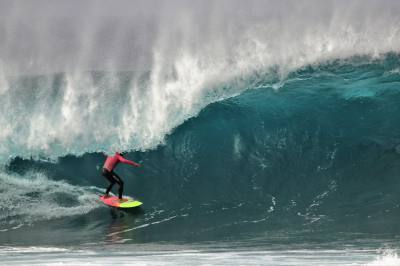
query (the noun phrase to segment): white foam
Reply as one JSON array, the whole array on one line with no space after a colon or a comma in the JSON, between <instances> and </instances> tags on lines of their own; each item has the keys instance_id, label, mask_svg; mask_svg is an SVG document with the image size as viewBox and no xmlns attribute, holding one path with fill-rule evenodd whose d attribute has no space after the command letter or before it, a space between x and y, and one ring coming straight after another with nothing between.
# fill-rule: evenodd
<instances>
[{"instance_id":1,"label":"white foam","mask_svg":"<svg viewBox=\"0 0 400 266\"><path fill-rule=\"evenodd\" d=\"M385 254L379 256L372 262L365 264L365 266L396 266L400 265L400 259L396 253L390 252L385 252Z\"/></svg>"},{"instance_id":2,"label":"white foam","mask_svg":"<svg viewBox=\"0 0 400 266\"><path fill-rule=\"evenodd\" d=\"M224 248L218 248L213 250L209 247L204 249L194 246L133 245L126 244L114 249L107 247L107 253L104 252L104 248L94 249L85 248L79 249L69 249L46 247L0 247L0 253L2 256L2 261L8 265L108 265L112 264L123 265L263 265L292 266L296 265L301 266L370 266L387 266L398 265L398 259L393 257L387 257L368 263L375 256L376 250L326 250L322 249L288 250L265 250L265 248L255 247L251 250L246 249Z\"/></svg>"},{"instance_id":3,"label":"white foam","mask_svg":"<svg viewBox=\"0 0 400 266\"><path fill-rule=\"evenodd\" d=\"M12 174L0 173L0 181L3 189L1 189L2 199L0 202L0 227L3 231L17 229L25 224L30 224L34 222L69 216L85 214L102 205L97 202L97 195L93 192L98 189L88 187L74 186L63 181L57 181L48 179L44 174L38 173L28 173L23 176Z\"/></svg>"}]
</instances>

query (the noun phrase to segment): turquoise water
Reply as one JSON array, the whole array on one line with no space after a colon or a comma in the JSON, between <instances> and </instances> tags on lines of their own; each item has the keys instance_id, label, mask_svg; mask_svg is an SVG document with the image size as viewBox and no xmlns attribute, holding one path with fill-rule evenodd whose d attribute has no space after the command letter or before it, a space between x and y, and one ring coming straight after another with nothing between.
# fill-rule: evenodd
<instances>
[{"instance_id":1,"label":"turquoise water","mask_svg":"<svg viewBox=\"0 0 400 266\"><path fill-rule=\"evenodd\" d=\"M399 265L399 255L400 183L400 40L398 3L371 1L349 3L340 1L321 3L257 1L247 3L223 1L219 4L191 4L180 3L136 5L134 12L130 3L121 3L112 10L105 2L89 14L76 12L72 17L51 3L44 9L22 4L0 4L0 149L0 255L7 265L38 265L73 264L104 265L115 263L125 265ZM125 181L125 193L145 203L142 208L126 211L108 208L97 199L108 184L100 173L106 155L117 150L127 151L126 158L142 163L142 169L120 164L116 171ZM74 3L62 3L72 10L78 10Z\"/></svg>"}]
</instances>

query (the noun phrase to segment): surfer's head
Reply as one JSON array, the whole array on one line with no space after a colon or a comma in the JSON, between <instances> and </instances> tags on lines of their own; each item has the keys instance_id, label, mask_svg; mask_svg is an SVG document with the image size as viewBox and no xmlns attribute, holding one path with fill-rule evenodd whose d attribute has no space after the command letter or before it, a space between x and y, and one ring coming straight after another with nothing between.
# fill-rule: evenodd
<instances>
[{"instance_id":1,"label":"surfer's head","mask_svg":"<svg viewBox=\"0 0 400 266\"><path fill-rule=\"evenodd\" d=\"M115 153L121 156L124 156L126 154L123 152L118 151Z\"/></svg>"}]
</instances>

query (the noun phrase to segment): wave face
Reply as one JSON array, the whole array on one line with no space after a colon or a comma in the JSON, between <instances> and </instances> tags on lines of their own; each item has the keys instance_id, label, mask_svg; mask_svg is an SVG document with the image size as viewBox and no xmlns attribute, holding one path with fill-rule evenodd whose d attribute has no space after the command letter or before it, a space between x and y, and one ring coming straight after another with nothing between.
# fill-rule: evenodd
<instances>
[{"instance_id":1,"label":"wave face","mask_svg":"<svg viewBox=\"0 0 400 266\"><path fill-rule=\"evenodd\" d=\"M240 1L203 2L191 5L179 2L134 4L130 0L112 8L106 3L100 6L90 1L80 3L79 10L92 10L88 13L66 12L77 8L74 3L37 5L15 1L0 8L0 134L1 192L6 200L0 202L0 232L4 237L0 242L30 244L92 242L226 240L233 238L261 238L279 233L340 232L375 234L396 237L400 200L397 192L400 149L399 109L400 59L399 1L356 1L310 1L306 4L292 1L251 1L244 4ZM117 150L129 151L127 157L143 164L143 169L132 169L121 165L118 171L126 183L126 194L136 196L145 202L146 211L138 216L111 213L94 200L107 184L99 173L106 154ZM68 237L60 238L67 231Z\"/></svg>"},{"instance_id":2,"label":"wave face","mask_svg":"<svg viewBox=\"0 0 400 266\"><path fill-rule=\"evenodd\" d=\"M87 153L81 157L71 155L59 158L57 162L15 157L6 168L9 182L2 176L2 183L14 188L8 192L23 197L29 208L16 206L9 216L1 218L2 229L14 234L16 214L22 226L32 217L40 221L53 221L59 228L60 218L67 217L66 227L71 228L69 221L86 216L82 226L72 222L72 231L76 234L82 228L95 239L99 237L99 227L105 231L106 238L128 239L138 241L174 240L181 241L259 237L276 232L343 232L385 235L395 235L400 212L400 197L397 193L400 152L400 105L400 56L389 53L384 59L356 58L322 65L305 67L289 74L285 80L277 84L257 76L247 79L247 86L252 88L237 96L208 105L200 113L177 128L165 139L165 144L153 150L130 152L127 158L139 161L145 166L141 169L131 169L127 166L120 166L118 172L126 182L126 194L136 196L145 202L146 212L138 218L126 217L110 228L106 221L109 214L99 205L88 205L88 201L106 185L99 172L105 157L99 153ZM50 207L52 215L33 216L32 206L40 211L41 204L55 198ZM77 198L78 202L70 202L79 194L87 194L88 199ZM35 183L44 180L45 188L37 190ZM41 173L46 179L40 179L33 173Z\"/></svg>"}]
</instances>

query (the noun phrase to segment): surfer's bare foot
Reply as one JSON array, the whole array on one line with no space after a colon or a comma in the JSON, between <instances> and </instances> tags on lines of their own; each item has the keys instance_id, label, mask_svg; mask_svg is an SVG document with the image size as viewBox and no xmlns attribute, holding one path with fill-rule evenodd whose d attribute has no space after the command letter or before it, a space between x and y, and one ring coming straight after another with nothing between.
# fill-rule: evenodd
<instances>
[{"instance_id":1,"label":"surfer's bare foot","mask_svg":"<svg viewBox=\"0 0 400 266\"><path fill-rule=\"evenodd\" d=\"M107 194L103 195L103 198L106 198L111 197Z\"/></svg>"},{"instance_id":2,"label":"surfer's bare foot","mask_svg":"<svg viewBox=\"0 0 400 266\"><path fill-rule=\"evenodd\" d=\"M128 201L128 199L126 198L121 198L123 199L119 199L119 201L120 203Z\"/></svg>"}]
</instances>

